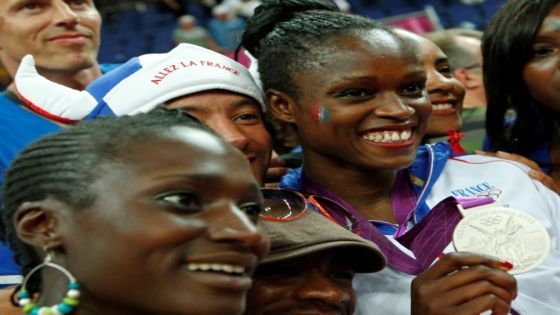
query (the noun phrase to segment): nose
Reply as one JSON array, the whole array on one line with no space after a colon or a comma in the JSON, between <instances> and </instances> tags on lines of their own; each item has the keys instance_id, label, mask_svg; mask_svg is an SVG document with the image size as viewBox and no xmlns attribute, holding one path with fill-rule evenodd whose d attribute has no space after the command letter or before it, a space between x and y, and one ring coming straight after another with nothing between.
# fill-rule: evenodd
<instances>
[{"instance_id":1,"label":"nose","mask_svg":"<svg viewBox=\"0 0 560 315\"><path fill-rule=\"evenodd\" d=\"M54 1L53 4L54 15L53 19L60 25L74 25L78 24L79 20L79 15L64 1Z\"/></svg>"},{"instance_id":2,"label":"nose","mask_svg":"<svg viewBox=\"0 0 560 315\"><path fill-rule=\"evenodd\" d=\"M218 134L225 139L231 144L243 152L245 152L249 143L249 139L236 123L228 118L221 118L217 119L213 119L212 121L208 121L206 124Z\"/></svg>"},{"instance_id":3,"label":"nose","mask_svg":"<svg viewBox=\"0 0 560 315\"><path fill-rule=\"evenodd\" d=\"M264 256L264 252L267 251L268 246L267 239L263 231L258 228L256 224L252 222L250 218L233 202L223 202L216 211L216 215L209 229L209 234L211 239L218 242L230 242L248 246L254 248L257 253Z\"/></svg>"},{"instance_id":4,"label":"nose","mask_svg":"<svg viewBox=\"0 0 560 315\"><path fill-rule=\"evenodd\" d=\"M352 301L352 287L348 288L334 281L325 273L319 270L313 270L305 273L305 275L301 282L301 286L294 290L295 298L301 301L318 301L333 306L338 306L344 309L346 305Z\"/></svg>"},{"instance_id":5,"label":"nose","mask_svg":"<svg viewBox=\"0 0 560 315\"><path fill-rule=\"evenodd\" d=\"M383 105L375 108L374 112L376 116L388 118L401 120L405 120L411 117L415 113L415 109L411 106L406 103L397 93L390 95L383 95L381 101Z\"/></svg>"},{"instance_id":6,"label":"nose","mask_svg":"<svg viewBox=\"0 0 560 315\"><path fill-rule=\"evenodd\" d=\"M436 93L443 93L448 94L454 87L452 79L447 77L442 74L438 72L434 72L429 74L426 82L426 87L429 94Z\"/></svg>"}]
</instances>

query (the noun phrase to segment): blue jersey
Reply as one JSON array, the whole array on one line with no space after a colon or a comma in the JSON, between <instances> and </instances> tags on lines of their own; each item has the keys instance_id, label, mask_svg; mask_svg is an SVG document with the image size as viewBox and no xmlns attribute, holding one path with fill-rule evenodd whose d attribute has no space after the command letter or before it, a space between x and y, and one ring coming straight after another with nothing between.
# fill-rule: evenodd
<instances>
[{"instance_id":1,"label":"blue jersey","mask_svg":"<svg viewBox=\"0 0 560 315\"><path fill-rule=\"evenodd\" d=\"M62 127L22 107L19 99L9 92L0 93L0 187L3 185L5 173L11 162L22 149L28 144L47 134L53 133L61 129ZM13 260L13 254L9 248L4 244L0 243L0 288L21 282L20 268ZM106 73L119 65L102 65L101 68L102 73Z\"/></svg>"}]
</instances>

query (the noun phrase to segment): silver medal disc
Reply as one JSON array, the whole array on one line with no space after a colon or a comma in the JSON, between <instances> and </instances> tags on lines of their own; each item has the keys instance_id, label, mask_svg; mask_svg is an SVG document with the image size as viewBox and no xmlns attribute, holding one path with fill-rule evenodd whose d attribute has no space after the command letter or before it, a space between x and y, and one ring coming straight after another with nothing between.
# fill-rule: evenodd
<instances>
[{"instance_id":1,"label":"silver medal disc","mask_svg":"<svg viewBox=\"0 0 560 315\"><path fill-rule=\"evenodd\" d=\"M531 216L518 210L502 207L491 207L470 212L469 210L464 212L465 216L455 228L453 236L453 244L456 251L467 251L490 255L513 264L513 268L508 273L515 274L524 273L534 268L544 261L550 252L550 238L544 226L537 220Z\"/></svg>"}]
</instances>

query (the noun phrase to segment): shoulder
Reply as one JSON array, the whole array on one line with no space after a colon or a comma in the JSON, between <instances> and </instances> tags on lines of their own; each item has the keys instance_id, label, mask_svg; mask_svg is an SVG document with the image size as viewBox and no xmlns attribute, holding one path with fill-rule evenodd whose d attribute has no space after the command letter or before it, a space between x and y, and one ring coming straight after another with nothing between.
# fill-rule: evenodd
<instances>
[{"instance_id":1,"label":"shoulder","mask_svg":"<svg viewBox=\"0 0 560 315\"><path fill-rule=\"evenodd\" d=\"M498 169L510 169L517 170L525 174L530 168L526 165L519 162L504 159L496 157L478 155L474 154L464 155L465 156L451 157L449 158L450 166L469 168L475 169L477 168L481 169L488 168L497 172Z\"/></svg>"}]
</instances>

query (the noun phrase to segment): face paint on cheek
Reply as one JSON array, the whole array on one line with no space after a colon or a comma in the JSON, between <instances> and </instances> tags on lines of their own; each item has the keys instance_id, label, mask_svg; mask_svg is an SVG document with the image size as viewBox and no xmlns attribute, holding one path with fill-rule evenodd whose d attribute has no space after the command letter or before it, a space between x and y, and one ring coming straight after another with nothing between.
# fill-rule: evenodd
<instances>
[{"instance_id":1,"label":"face paint on cheek","mask_svg":"<svg viewBox=\"0 0 560 315\"><path fill-rule=\"evenodd\" d=\"M311 114L314 121L322 124L326 124L329 122L330 118L330 112L325 106L313 105L311 107Z\"/></svg>"}]
</instances>

